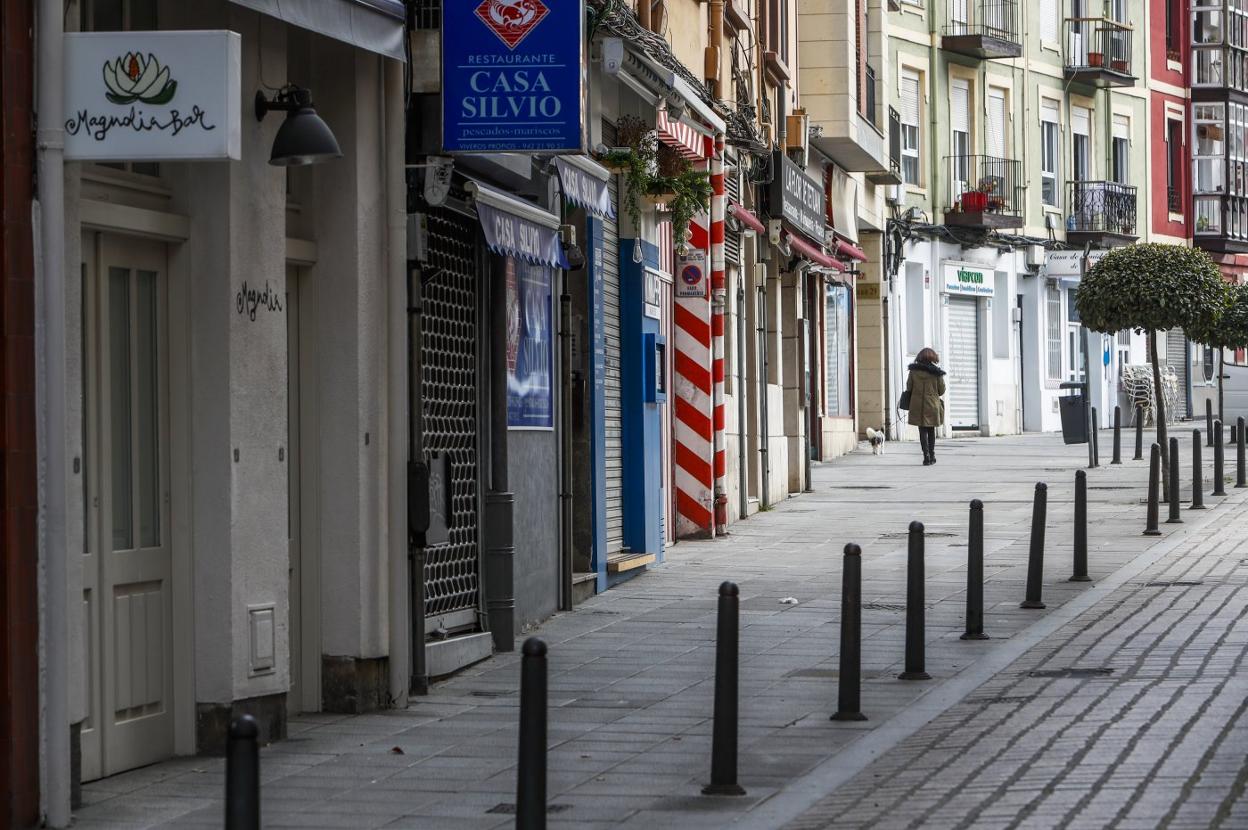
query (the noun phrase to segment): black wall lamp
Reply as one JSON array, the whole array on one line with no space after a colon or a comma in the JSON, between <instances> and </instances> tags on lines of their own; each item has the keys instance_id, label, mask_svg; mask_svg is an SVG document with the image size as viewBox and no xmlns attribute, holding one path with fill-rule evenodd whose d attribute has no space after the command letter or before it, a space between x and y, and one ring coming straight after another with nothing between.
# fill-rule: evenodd
<instances>
[{"instance_id":1,"label":"black wall lamp","mask_svg":"<svg viewBox=\"0 0 1248 830\"><path fill-rule=\"evenodd\" d=\"M277 91L272 100L266 99L263 91L257 91L255 101L256 120L262 120L269 111L285 111L287 115L274 140L269 164L277 166L297 166L315 164L339 158L343 155L333 132L313 107L309 90L293 85L288 85Z\"/></svg>"}]
</instances>

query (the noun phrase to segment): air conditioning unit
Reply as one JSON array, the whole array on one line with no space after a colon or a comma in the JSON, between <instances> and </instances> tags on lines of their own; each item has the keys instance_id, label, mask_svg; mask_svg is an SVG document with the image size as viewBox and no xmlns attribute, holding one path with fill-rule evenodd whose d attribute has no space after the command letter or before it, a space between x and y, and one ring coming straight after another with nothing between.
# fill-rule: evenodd
<instances>
[{"instance_id":1,"label":"air conditioning unit","mask_svg":"<svg viewBox=\"0 0 1248 830\"><path fill-rule=\"evenodd\" d=\"M1045 251L1043 245L1034 244L1025 246L1025 262L1028 267L1037 268L1044 266L1045 262Z\"/></svg>"}]
</instances>

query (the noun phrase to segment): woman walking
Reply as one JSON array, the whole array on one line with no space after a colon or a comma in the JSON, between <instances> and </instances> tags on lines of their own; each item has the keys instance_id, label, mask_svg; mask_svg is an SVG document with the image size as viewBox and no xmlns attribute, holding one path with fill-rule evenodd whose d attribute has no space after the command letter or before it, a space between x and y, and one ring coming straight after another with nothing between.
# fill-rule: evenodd
<instances>
[{"instance_id":1,"label":"woman walking","mask_svg":"<svg viewBox=\"0 0 1248 830\"><path fill-rule=\"evenodd\" d=\"M944 377L945 371L937 366L939 358L933 348L924 348L918 354L914 363L910 364L906 389L910 397L908 423L918 428L925 466L935 464L935 429L944 422L944 405L942 397L946 389Z\"/></svg>"}]
</instances>

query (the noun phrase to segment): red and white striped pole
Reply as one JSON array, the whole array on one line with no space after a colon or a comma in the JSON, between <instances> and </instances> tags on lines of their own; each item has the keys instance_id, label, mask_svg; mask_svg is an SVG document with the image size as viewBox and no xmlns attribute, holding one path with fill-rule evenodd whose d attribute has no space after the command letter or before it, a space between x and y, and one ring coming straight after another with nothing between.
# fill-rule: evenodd
<instances>
[{"instance_id":1,"label":"red and white striped pole","mask_svg":"<svg viewBox=\"0 0 1248 830\"><path fill-rule=\"evenodd\" d=\"M713 150L710 156L710 180L712 192L710 208L711 315L713 404L713 431L714 519L717 532L722 533L727 524L727 508L724 385L724 343L726 288L724 243L726 210L724 168L724 138L722 134L715 137Z\"/></svg>"}]
</instances>

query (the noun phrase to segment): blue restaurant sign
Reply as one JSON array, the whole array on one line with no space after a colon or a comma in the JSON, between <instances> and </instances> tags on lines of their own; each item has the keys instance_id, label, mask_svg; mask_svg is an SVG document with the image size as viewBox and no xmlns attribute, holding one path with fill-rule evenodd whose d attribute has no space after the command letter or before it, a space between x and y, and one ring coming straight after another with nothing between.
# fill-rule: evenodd
<instances>
[{"instance_id":1,"label":"blue restaurant sign","mask_svg":"<svg viewBox=\"0 0 1248 830\"><path fill-rule=\"evenodd\" d=\"M584 151L584 0L447 0L442 5L443 149L448 152L561 152L580 153Z\"/></svg>"}]
</instances>

